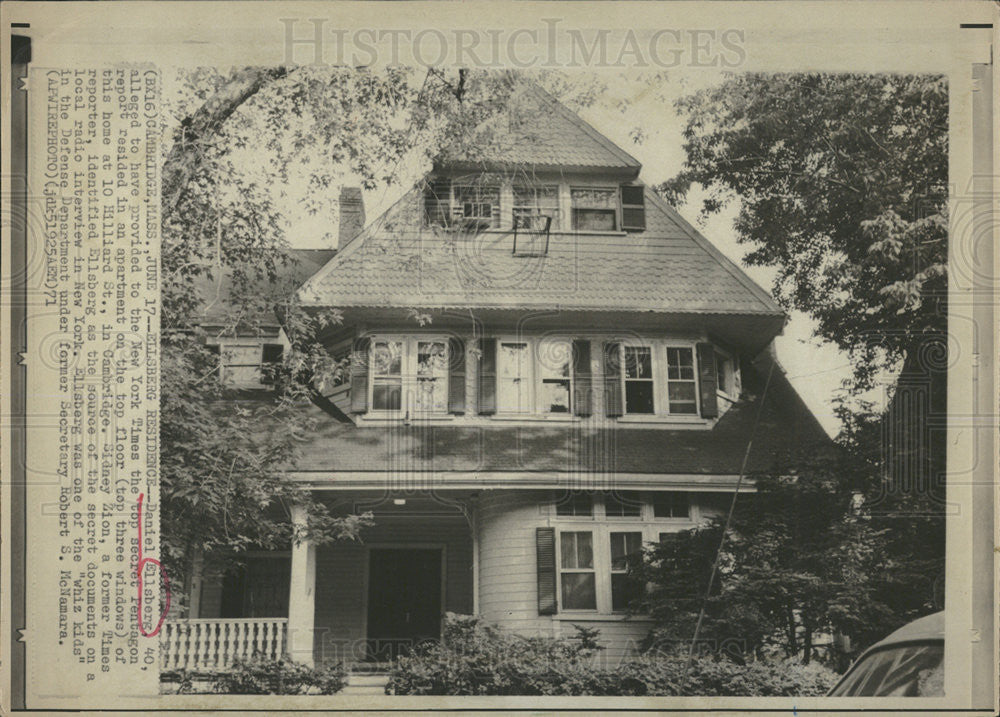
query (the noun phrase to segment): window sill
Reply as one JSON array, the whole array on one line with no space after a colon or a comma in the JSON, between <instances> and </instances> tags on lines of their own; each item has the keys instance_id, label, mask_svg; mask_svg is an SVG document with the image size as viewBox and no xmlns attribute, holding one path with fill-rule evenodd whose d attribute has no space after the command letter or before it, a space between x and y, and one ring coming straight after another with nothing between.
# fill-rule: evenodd
<instances>
[{"instance_id":1,"label":"window sill","mask_svg":"<svg viewBox=\"0 0 1000 717\"><path fill-rule=\"evenodd\" d=\"M650 415L634 414L632 415L623 415L617 418L617 422L626 423L670 424L681 424L708 425L708 421L697 415L674 416L660 415Z\"/></svg>"},{"instance_id":2,"label":"window sill","mask_svg":"<svg viewBox=\"0 0 1000 717\"><path fill-rule=\"evenodd\" d=\"M454 421L456 416L448 414L418 415L407 416L392 414L369 414L358 414L358 421L363 424L378 425L390 425L414 423L444 423Z\"/></svg>"},{"instance_id":3,"label":"window sill","mask_svg":"<svg viewBox=\"0 0 1000 717\"><path fill-rule=\"evenodd\" d=\"M582 417L574 415L550 415L528 414L501 414L497 413L488 417L492 421L519 421L540 422L563 423L573 423L581 421Z\"/></svg>"},{"instance_id":4,"label":"window sill","mask_svg":"<svg viewBox=\"0 0 1000 717\"><path fill-rule=\"evenodd\" d=\"M570 622L622 622L626 621L635 622L654 622L652 617L641 615L632 615L625 613L597 613L593 612L579 613L575 614L569 611L565 611L553 615L552 618L556 620Z\"/></svg>"}]
</instances>

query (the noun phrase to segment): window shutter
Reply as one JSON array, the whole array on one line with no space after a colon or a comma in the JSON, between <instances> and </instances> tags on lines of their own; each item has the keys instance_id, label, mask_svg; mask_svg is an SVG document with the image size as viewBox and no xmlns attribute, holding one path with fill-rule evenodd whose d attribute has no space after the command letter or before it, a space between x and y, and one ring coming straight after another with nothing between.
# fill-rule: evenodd
<instances>
[{"instance_id":1,"label":"window shutter","mask_svg":"<svg viewBox=\"0 0 1000 717\"><path fill-rule=\"evenodd\" d=\"M538 592L538 615L552 615L557 613L556 587L555 542L555 529L550 527L541 527L536 529L537 580Z\"/></svg>"},{"instance_id":2,"label":"window shutter","mask_svg":"<svg viewBox=\"0 0 1000 717\"><path fill-rule=\"evenodd\" d=\"M704 342L697 344L696 348L699 377L699 385L701 416L707 418L712 418L718 415L716 363L714 349L711 343Z\"/></svg>"},{"instance_id":3,"label":"window shutter","mask_svg":"<svg viewBox=\"0 0 1000 717\"><path fill-rule=\"evenodd\" d=\"M456 337L450 337L448 346L449 358L448 399L448 412L454 414L464 414L466 401L466 364L465 345L463 341Z\"/></svg>"},{"instance_id":4,"label":"window shutter","mask_svg":"<svg viewBox=\"0 0 1000 717\"><path fill-rule=\"evenodd\" d=\"M604 343L604 393L605 415L609 417L620 417L623 413L623 404L621 388L621 344L617 342Z\"/></svg>"},{"instance_id":5,"label":"window shutter","mask_svg":"<svg viewBox=\"0 0 1000 717\"><path fill-rule=\"evenodd\" d=\"M351 363L351 382L350 409L352 413L365 413L368 409L368 397L369 353L371 341L367 336L356 340Z\"/></svg>"},{"instance_id":6,"label":"window shutter","mask_svg":"<svg viewBox=\"0 0 1000 717\"><path fill-rule=\"evenodd\" d=\"M496 413L497 395L496 352L496 338L482 338L480 342L481 355L478 364L478 412L482 415L491 415Z\"/></svg>"},{"instance_id":7,"label":"window shutter","mask_svg":"<svg viewBox=\"0 0 1000 717\"><path fill-rule=\"evenodd\" d=\"M622 230L627 231L644 231L646 227L644 200L644 187L640 185L620 185L622 212Z\"/></svg>"},{"instance_id":8,"label":"window shutter","mask_svg":"<svg viewBox=\"0 0 1000 717\"><path fill-rule=\"evenodd\" d=\"M574 389L573 410L576 416L590 416L592 412L592 385L590 341L585 339L575 339L572 344L573 350L573 383Z\"/></svg>"}]
</instances>

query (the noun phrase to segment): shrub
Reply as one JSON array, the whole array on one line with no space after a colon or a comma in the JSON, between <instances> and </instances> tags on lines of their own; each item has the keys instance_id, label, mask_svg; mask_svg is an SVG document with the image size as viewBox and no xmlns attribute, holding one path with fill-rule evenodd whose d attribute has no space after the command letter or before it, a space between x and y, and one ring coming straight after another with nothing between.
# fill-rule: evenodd
<instances>
[{"instance_id":1,"label":"shrub","mask_svg":"<svg viewBox=\"0 0 1000 717\"><path fill-rule=\"evenodd\" d=\"M341 663L324 667L312 667L286 659L272 659L255 656L247 660L236 660L228 670L214 674L213 686L214 692L230 694L333 694L340 691L347 683L346 671Z\"/></svg>"},{"instance_id":2,"label":"shrub","mask_svg":"<svg viewBox=\"0 0 1000 717\"><path fill-rule=\"evenodd\" d=\"M627 660L612 668L598 666L592 658L598 652L597 631L579 628L575 638L522 637L483 622L480 618L449 615L446 619L442 642L419 648L413 655L399 659L392 668L386 690L390 694L432 695L563 695L622 696L635 695L785 696L822 695L836 682L837 674L821 665L804 665L788 662L755 662L743 665L711 657L697 657L688 668L685 656L644 657Z\"/></svg>"}]
</instances>

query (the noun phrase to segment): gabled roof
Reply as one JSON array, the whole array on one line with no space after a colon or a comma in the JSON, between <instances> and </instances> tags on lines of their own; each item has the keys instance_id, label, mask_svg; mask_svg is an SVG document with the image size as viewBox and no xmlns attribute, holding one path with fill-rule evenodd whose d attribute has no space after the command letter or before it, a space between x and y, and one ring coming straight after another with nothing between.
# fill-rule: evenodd
<instances>
[{"instance_id":1,"label":"gabled roof","mask_svg":"<svg viewBox=\"0 0 1000 717\"><path fill-rule=\"evenodd\" d=\"M526 171L599 169L628 171L636 175L641 166L639 161L612 142L577 115L534 83L522 81L512 91L506 110L481 125L478 131L446 148L435 164L440 167L516 166Z\"/></svg>"},{"instance_id":2,"label":"gabled roof","mask_svg":"<svg viewBox=\"0 0 1000 717\"><path fill-rule=\"evenodd\" d=\"M299 295L305 305L347 307L490 308L688 313L753 314L776 317L779 329L785 313L768 295L648 188L645 192L647 231L609 234L552 232L546 256L513 256L513 232L488 231L473 233L423 226L423 194L418 185L302 286Z\"/></svg>"},{"instance_id":3,"label":"gabled roof","mask_svg":"<svg viewBox=\"0 0 1000 717\"><path fill-rule=\"evenodd\" d=\"M227 272L220 276L209 277L203 276L194 285L201 302L201 308L198 314L198 321L204 326L211 326L229 322L234 308L231 277ZM334 257L336 250L318 249L288 249L289 262L280 268L280 276L276 282L268 281L261 281L259 296L265 297L279 285L293 289L312 276ZM262 326L276 328L278 323L271 306L261 305L255 316L247 317L247 321Z\"/></svg>"}]
</instances>

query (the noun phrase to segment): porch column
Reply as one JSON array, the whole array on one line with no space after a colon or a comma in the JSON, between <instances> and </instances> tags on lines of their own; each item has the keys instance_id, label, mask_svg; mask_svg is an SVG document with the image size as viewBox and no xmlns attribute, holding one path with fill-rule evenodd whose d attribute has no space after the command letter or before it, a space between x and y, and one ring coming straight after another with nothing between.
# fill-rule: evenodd
<instances>
[{"instance_id":1,"label":"porch column","mask_svg":"<svg viewBox=\"0 0 1000 717\"><path fill-rule=\"evenodd\" d=\"M315 603L315 548L309 540L303 540L297 544L293 544L291 554L290 589L288 608L287 641L289 657L298 662L313 666L313 650ZM297 525L304 525L306 521L304 508L296 505L291 508L292 522Z\"/></svg>"}]
</instances>

